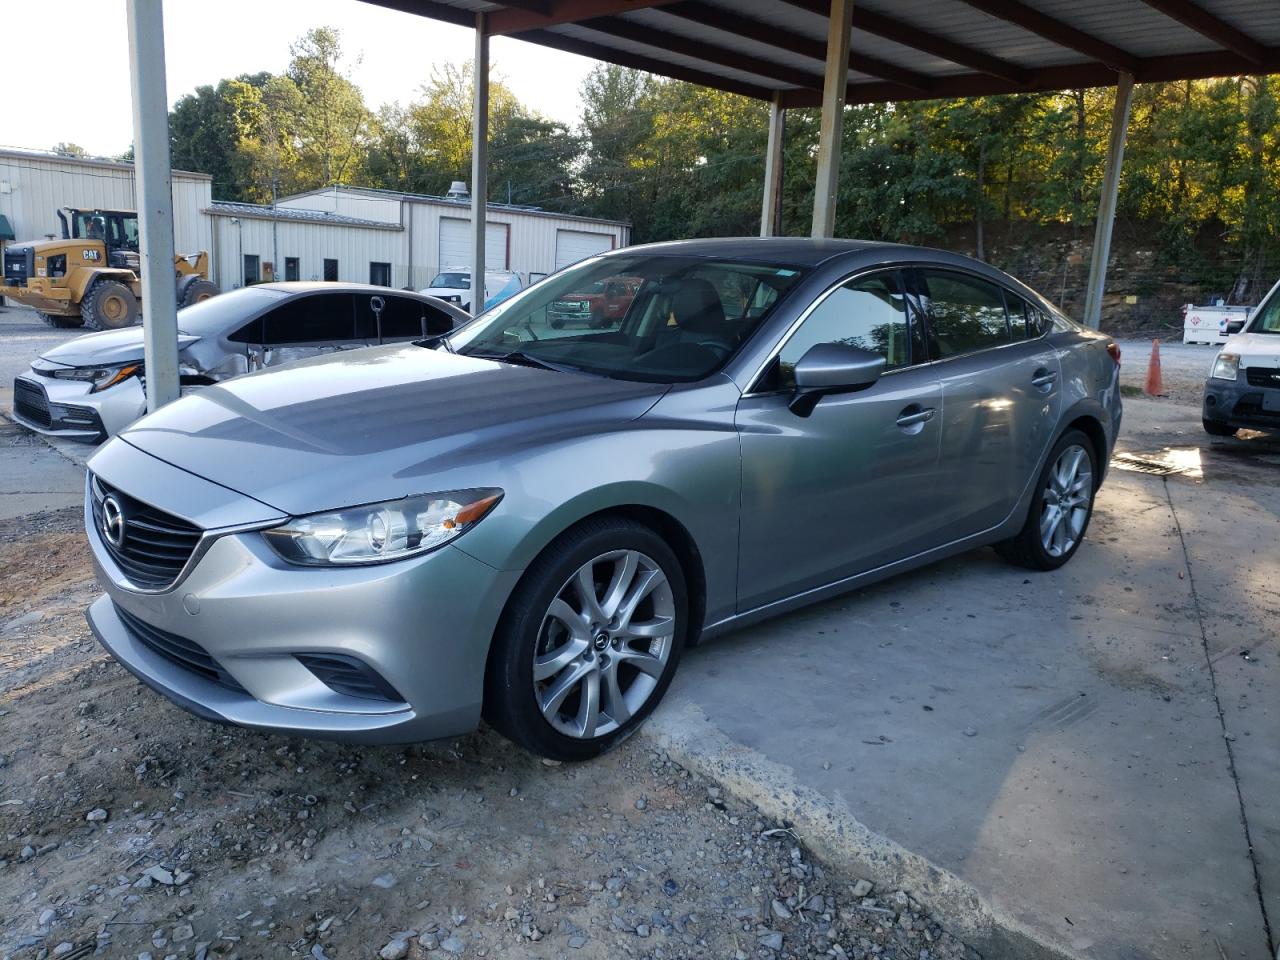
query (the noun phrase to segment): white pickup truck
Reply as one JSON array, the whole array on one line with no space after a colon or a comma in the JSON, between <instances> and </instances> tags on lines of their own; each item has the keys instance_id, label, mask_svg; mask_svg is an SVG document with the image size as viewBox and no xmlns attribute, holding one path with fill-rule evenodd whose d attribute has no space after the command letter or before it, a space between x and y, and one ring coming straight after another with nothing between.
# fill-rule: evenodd
<instances>
[{"instance_id":1,"label":"white pickup truck","mask_svg":"<svg viewBox=\"0 0 1280 960\"><path fill-rule=\"evenodd\" d=\"M1205 387L1201 419L1205 430L1214 436L1233 436L1241 427L1280 432L1280 281L1270 291L1260 306L1253 311L1243 330L1229 337L1216 357Z\"/></svg>"}]
</instances>

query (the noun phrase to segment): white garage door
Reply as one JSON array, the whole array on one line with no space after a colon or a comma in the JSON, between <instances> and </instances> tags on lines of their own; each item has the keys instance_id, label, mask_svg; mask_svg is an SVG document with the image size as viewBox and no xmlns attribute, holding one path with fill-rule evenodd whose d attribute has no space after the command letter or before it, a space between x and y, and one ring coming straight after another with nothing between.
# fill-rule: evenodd
<instances>
[{"instance_id":1,"label":"white garage door","mask_svg":"<svg viewBox=\"0 0 1280 960\"><path fill-rule=\"evenodd\" d=\"M557 230L555 266L557 270L581 260L613 249L613 235L567 230Z\"/></svg>"},{"instance_id":2,"label":"white garage door","mask_svg":"<svg viewBox=\"0 0 1280 960\"><path fill-rule=\"evenodd\" d=\"M457 218L442 218L440 222L439 253L438 267L441 271L458 267L470 267L472 256L471 240L472 234L471 221ZM486 222L486 270L504 270L508 268L508 224Z\"/></svg>"}]
</instances>

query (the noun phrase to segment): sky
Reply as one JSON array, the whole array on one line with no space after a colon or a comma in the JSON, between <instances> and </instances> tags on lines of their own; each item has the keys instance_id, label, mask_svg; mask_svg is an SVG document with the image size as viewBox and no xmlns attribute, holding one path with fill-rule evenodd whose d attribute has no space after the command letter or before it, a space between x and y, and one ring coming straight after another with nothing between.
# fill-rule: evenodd
<instances>
[{"instance_id":1,"label":"sky","mask_svg":"<svg viewBox=\"0 0 1280 960\"><path fill-rule=\"evenodd\" d=\"M326 25L340 29L352 80L360 87L370 108L413 99L434 66L471 60L475 39L471 30L390 10L355 0L164 0L167 92L171 104L198 86L261 70L281 73L289 60L289 44L311 27ZM0 137L0 146L48 149L62 141L79 144L91 154L109 156L124 152L133 140L125 0L63 0L57 6L57 27L50 30L49 9L42 4L7 1L5 6L6 76L22 80L7 87L38 99L17 112ZM550 118L573 124L579 119L579 87L594 61L505 37L491 40L491 76L504 80L527 106Z\"/></svg>"}]
</instances>

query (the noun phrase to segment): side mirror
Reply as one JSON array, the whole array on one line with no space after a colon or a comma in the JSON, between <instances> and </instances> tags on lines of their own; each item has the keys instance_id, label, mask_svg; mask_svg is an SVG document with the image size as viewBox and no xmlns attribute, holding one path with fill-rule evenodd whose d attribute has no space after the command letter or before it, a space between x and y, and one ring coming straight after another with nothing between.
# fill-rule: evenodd
<instances>
[{"instance_id":1,"label":"side mirror","mask_svg":"<svg viewBox=\"0 0 1280 960\"><path fill-rule=\"evenodd\" d=\"M870 388L878 381L886 365L885 357L872 351L839 343L820 343L810 348L794 366L795 393L789 404L791 411L801 417L810 416L820 397L830 394L855 392Z\"/></svg>"},{"instance_id":2,"label":"side mirror","mask_svg":"<svg viewBox=\"0 0 1280 960\"><path fill-rule=\"evenodd\" d=\"M1232 320L1227 322L1226 327L1226 332L1232 335L1240 333L1243 329L1247 320Z\"/></svg>"}]
</instances>

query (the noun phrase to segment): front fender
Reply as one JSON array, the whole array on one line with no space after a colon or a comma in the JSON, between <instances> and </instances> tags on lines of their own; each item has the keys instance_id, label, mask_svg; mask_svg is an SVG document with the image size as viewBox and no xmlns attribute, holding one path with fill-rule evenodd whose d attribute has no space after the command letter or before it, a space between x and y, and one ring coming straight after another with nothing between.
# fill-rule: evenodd
<instances>
[{"instance_id":1,"label":"front fender","mask_svg":"<svg viewBox=\"0 0 1280 960\"><path fill-rule=\"evenodd\" d=\"M732 418L739 392L730 384L667 395L646 415L613 431L578 438L539 450L507 471L504 500L494 512L458 542L458 548L501 570L523 570L563 532L586 518L620 508L640 507L661 512L685 528L703 560L708 621L732 614L736 598L740 465L739 442ZM707 391L724 392L721 402L708 402Z\"/></svg>"}]
</instances>

